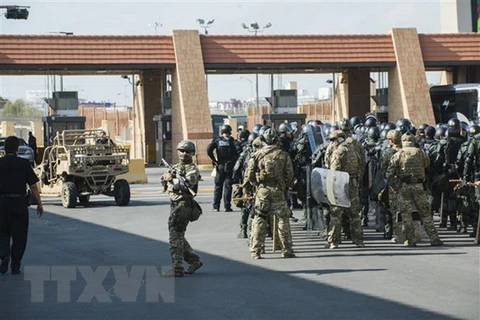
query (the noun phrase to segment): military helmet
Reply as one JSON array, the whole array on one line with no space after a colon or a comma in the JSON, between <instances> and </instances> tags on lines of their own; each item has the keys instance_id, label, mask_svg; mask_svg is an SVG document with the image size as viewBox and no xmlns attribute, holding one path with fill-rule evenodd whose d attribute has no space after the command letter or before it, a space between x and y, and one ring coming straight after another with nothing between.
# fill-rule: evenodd
<instances>
[{"instance_id":1,"label":"military helmet","mask_svg":"<svg viewBox=\"0 0 480 320\"><path fill-rule=\"evenodd\" d=\"M415 140L415 139L414 135L410 134L406 133L408 134L403 134L401 138L402 143L405 142L414 142Z\"/></svg>"},{"instance_id":2,"label":"military helmet","mask_svg":"<svg viewBox=\"0 0 480 320\"><path fill-rule=\"evenodd\" d=\"M367 135L368 138L374 140L374 141L378 141L380 137L380 130L377 126L373 126L373 127L368 128Z\"/></svg>"},{"instance_id":3,"label":"military helmet","mask_svg":"<svg viewBox=\"0 0 480 320\"><path fill-rule=\"evenodd\" d=\"M315 127L316 126L321 126L323 123L319 120L312 120L308 121L308 124Z\"/></svg>"},{"instance_id":4,"label":"military helmet","mask_svg":"<svg viewBox=\"0 0 480 320\"><path fill-rule=\"evenodd\" d=\"M250 143L258 137L258 134L254 132L252 132L248 137L248 142Z\"/></svg>"},{"instance_id":5,"label":"military helmet","mask_svg":"<svg viewBox=\"0 0 480 320\"><path fill-rule=\"evenodd\" d=\"M424 134L425 134L426 129L429 125L425 123L421 124L418 128L418 132Z\"/></svg>"},{"instance_id":6,"label":"military helmet","mask_svg":"<svg viewBox=\"0 0 480 320\"><path fill-rule=\"evenodd\" d=\"M382 140L386 140L387 138L388 130L383 129L382 131L381 129L380 135L380 139Z\"/></svg>"},{"instance_id":7,"label":"military helmet","mask_svg":"<svg viewBox=\"0 0 480 320\"><path fill-rule=\"evenodd\" d=\"M221 128L220 133L221 131L221 134L227 133L225 134L231 134L232 130L232 127L230 125L226 124L224 124Z\"/></svg>"},{"instance_id":8,"label":"military helmet","mask_svg":"<svg viewBox=\"0 0 480 320\"><path fill-rule=\"evenodd\" d=\"M441 140L441 139L445 138L447 132L447 128L443 126L439 126L441 127L438 127L435 133L434 138L436 140Z\"/></svg>"},{"instance_id":9,"label":"military helmet","mask_svg":"<svg viewBox=\"0 0 480 320\"><path fill-rule=\"evenodd\" d=\"M436 129L434 127L430 126L428 126L425 130L425 136L428 138L432 139L434 138Z\"/></svg>"},{"instance_id":10,"label":"military helmet","mask_svg":"<svg viewBox=\"0 0 480 320\"><path fill-rule=\"evenodd\" d=\"M361 117L355 116L354 116L350 118L350 121L349 119L352 128L355 128L355 126L360 125L362 122L360 118Z\"/></svg>"},{"instance_id":11,"label":"military helmet","mask_svg":"<svg viewBox=\"0 0 480 320\"><path fill-rule=\"evenodd\" d=\"M374 117L370 117L368 118L367 118L364 124L364 126L368 128L375 127L377 125L377 121Z\"/></svg>"},{"instance_id":12,"label":"military helmet","mask_svg":"<svg viewBox=\"0 0 480 320\"><path fill-rule=\"evenodd\" d=\"M338 140L336 139L341 138L346 139L346 135L344 131L340 130L334 130L330 135L330 140Z\"/></svg>"},{"instance_id":13,"label":"military helmet","mask_svg":"<svg viewBox=\"0 0 480 320\"><path fill-rule=\"evenodd\" d=\"M469 126L468 131L467 131L469 136L473 136L472 137L479 133L480 133L480 126L476 124L472 124L474 125Z\"/></svg>"},{"instance_id":14,"label":"military helmet","mask_svg":"<svg viewBox=\"0 0 480 320\"><path fill-rule=\"evenodd\" d=\"M278 128L278 133L283 134L295 132L289 123L281 123Z\"/></svg>"},{"instance_id":15,"label":"military helmet","mask_svg":"<svg viewBox=\"0 0 480 320\"><path fill-rule=\"evenodd\" d=\"M387 131L394 130L396 129L396 125L394 123L388 122L390 123L386 123L384 127L384 130L389 130Z\"/></svg>"},{"instance_id":16,"label":"military helmet","mask_svg":"<svg viewBox=\"0 0 480 320\"><path fill-rule=\"evenodd\" d=\"M266 144L271 145L275 144L277 142L278 138L278 136L276 130L272 128L267 128L263 134L263 137Z\"/></svg>"},{"instance_id":17,"label":"military helmet","mask_svg":"<svg viewBox=\"0 0 480 320\"><path fill-rule=\"evenodd\" d=\"M389 130L387 134L387 139L388 139L392 141L396 144L399 144L401 142L401 138L402 136L400 132L401 131L395 130Z\"/></svg>"},{"instance_id":18,"label":"military helmet","mask_svg":"<svg viewBox=\"0 0 480 320\"><path fill-rule=\"evenodd\" d=\"M271 127L267 125L263 125L260 129L258 133L260 135L258 136L263 136L263 135L267 129L270 129Z\"/></svg>"},{"instance_id":19,"label":"military helmet","mask_svg":"<svg viewBox=\"0 0 480 320\"><path fill-rule=\"evenodd\" d=\"M250 136L250 131L246 129L242 129L244 130L241 130L238 136L239 140L244 141L248 140L249 134Z\"/></svg>"},{"instance_id":20,"label":"military helmet","mask_svg":"<svg viewBox=\"0 0 480 320\"><path fill-rule=\"evenodd\" d=\"M338 124L338 126L340 130L350 132L352 129L352 124L351 124L349 119L343 118L345 119L340 120Z\"/></svg>"},{"instance_id":21,"label":"military helmet","mask_svg":"<svg viewBox=\"0 0 480 320\"><path fill-rule=\"evenodd\" d=\"M195 154L196 150L195 144L191 141L187 140L183 140L179 142L177 146L177 150L183 150L193 154Z\"/></svg>"},{"instance_id":22,"label":"military helmet","mask_svg":"<svg viewBox=\"0 0 480 320\"><path fill-rule=\"evenodd\" d=\"M259 132L259 131L262 126L261 124L255 124L252 128L252 132L256 133L258 136Z\"/></svg>"}]
</instances>

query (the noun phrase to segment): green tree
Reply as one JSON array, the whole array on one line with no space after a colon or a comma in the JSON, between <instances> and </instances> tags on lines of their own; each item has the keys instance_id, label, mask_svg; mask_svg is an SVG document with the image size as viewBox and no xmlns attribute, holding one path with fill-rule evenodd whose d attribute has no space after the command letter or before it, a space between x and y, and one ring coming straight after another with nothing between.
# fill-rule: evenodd
<instances>
[{"instance_id":1,"label":"green tree","mask_svg":"<svg viewBox=\"0 0 480 320\"><path fill-rule=\"evenodd\" d=\"M25 118L40 118L43 114L41 110L36 109L24 101L20 99L13 101L7 101L1 113L2 117Z\"/></svg>"}]
</instances>

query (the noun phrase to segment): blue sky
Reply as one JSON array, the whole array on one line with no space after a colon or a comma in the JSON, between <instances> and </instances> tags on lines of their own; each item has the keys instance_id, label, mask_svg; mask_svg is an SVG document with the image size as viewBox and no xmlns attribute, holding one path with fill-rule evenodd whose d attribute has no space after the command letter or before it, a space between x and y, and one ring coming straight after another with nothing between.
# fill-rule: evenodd
<instances>
[{"instance_id":1,"label":"blue sky","mask_svg":"<svg viewBox=\"0 0 480 320\"><path fill-rule=\"evenodd\" d=\"M27 21L8 20L0 17L0 33L5 34L45 34L62 31L72 32L77 35L134 35L155 34L155 28L151 25L156 22L164 25L156 29L158 34L171 34L173 29L200 29L196 19L216 19L209 29L209 34L247 34L240 24L256 21L261 25L271 22L272 27L264 31L265 34L386 34L393 27L416 27L419 33L439 33L441 29L440 22L440 0L424 1L420 0L400 1L265 1L261 2L245 1L152 1L144 2L122 1L6 1L0 0L1 5L21 5L30 6L30 15ZM124 80L117 76L64 76L64 90L77 90L81 99L113 101L121 105L126 103L130 105L131 95ZM209 100L227 100L231 98L248 99L252 97L252 87L250 82L237 76L209 76ZM1 76L0 81L0 95L10 99L20 98L25 99L27 90L47 90L46 76ZM329 86L324 82L331 77L327 73L317 75L289 75L275 76L275 87L279 88L287 81L297 81L298 87L307 90L311 95L316 95L319 87ZM259 79L260 96L269 95L269 77L260 75ZM254 82L254 74L246 77ZM429 77L429 82L436 81Z\"/></svg>"}]
</instances>

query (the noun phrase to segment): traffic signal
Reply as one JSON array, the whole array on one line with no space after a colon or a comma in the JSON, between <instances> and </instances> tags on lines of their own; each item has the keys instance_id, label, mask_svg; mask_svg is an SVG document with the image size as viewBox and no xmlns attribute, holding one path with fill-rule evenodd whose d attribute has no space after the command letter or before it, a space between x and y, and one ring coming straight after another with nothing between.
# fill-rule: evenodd
<instances>
[{"instance_id":1,"label":"traffic signal","mask_svg":"<svg viewBox=\"0 0 480 320\"><path fill-rule=\"evenodd\" d=\"M9 8L6 13L5 16L7 19L21 19L25 20L28 19L29 13L29 12L27 8Z\"/></svg>"}]
</instances>

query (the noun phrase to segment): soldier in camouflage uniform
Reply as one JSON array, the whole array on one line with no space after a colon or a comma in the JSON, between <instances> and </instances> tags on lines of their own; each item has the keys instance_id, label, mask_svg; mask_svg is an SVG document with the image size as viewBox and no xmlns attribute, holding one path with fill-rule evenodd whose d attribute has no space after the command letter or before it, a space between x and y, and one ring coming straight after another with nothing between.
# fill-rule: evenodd
<instances>
[{"instance_id":1,"label":"soldier in camouflage uniform","mask_svg":"<svg viewBox=\"0 0 480 320\"><path fill-rule=\"evenodd\" d=\"M179 163L173 166L173 170L166 171L160 178L161 182L168 192L171 203L171 209L168 221L169 233L169 245L172 261L172 269L161 274L166 277L182 277L185 273L192 274L203 265L198 255L194 253L192 248L184 236L189 222L191 221L192 211L196 209L194 200L189 188L196 192L200 178L200 174L196 165L192 163L192 158L196 150L192 141L184 140L179 143L177 147ZM188 270L184 270L183 259L189 264ZM184 183L181 182L177 175L183 178Z\"/></svg>"},{"instance_id":2,"label":"soldier in camouflage uniform","mask_svg":"<svg viewBox=\"0 0 480 320\"><path fill-rule=\"evenodd\" d=\"M387 170L387 179L390 191L396 194L398 206L397 207L401 215L405 228L405 239L404 246L416 246L412 215L415 207L417 209L424 228L430 239L432 247L444 244L439 238L437 231L434 225L433 219L429 211L429 205L423 183L425 179L425 169L429 166L430 162L426 154L420 149L414 146L414 136L410 134L404 134L401 139L402 143L402 149L395 153L392 157Z\"/></svg>"},{"instance_id":3,"label":"soldier in camouflage uniform","mask_svg":"<svg viewBox=\"0 0 480 320\"><path fill-rule=\"evenodd\" d=\"M394 154L398 152L401 148L401 135L400 131L396 130L390 130L387 134L387 140L389 144L382 152L382 156L380 162L380 169L382 174L386 181L386 177L387 171L390 161ZM386 219L385 228L384 238L388 239L392 239L393 233L393 225L394 221L393 217L396 217L396 213L397 211L395 194L389 193L388 184L385 191L384 198L388 198L388 203L381 203L384 207L386 215Z\"/></svg>"},{"instance_id":4,"label":"soldier in camouflage uniform","mask_svg":"<svg viewBox=\"0 0 480 320\"><path fill-rule=\"evenodd\" d=\"M256 186L255 203L255 217L253 221L250 248L251 254L253 259L260 259L263 244L267 234L267 222L272 215L277 219L277 228L279 235L283 258L290 258L295 257L293 250L289 219L290 211L287 205L285 194L285 190L291 186L294 177L293 172L293 168L290 156L278 146L278 137L275 129L267 129L263 135L266 146L256 152L249 162L246 175L251 183Z\"/></svg>"},{"instance_id":5,"label":"soldier in camouflage uniform","mask_svg":"<svg viewBox=\"0 0 480 320\"><path fill-rule=\"evenodd\" d=\"M363 233L359 214L360 210L360 201L358 191L359 184L358 179L361 172L360 165L361 160L359 155L355 150L353 143L347 142L347 136L342 130L335 130L330 137L331 142L334 146L329 165L330 170L343 171L349 173L350 177L349 190L349 194L351 206L347 211L349 217L351 230L352 242L358 247L363 247ZM326 247L332 249L337 248L340 242L342 218L345 209L337 206L331 206L330 211L331 218L330 223L330 228L328 234L328 243Z\"/></svg>"}]
</instances>

